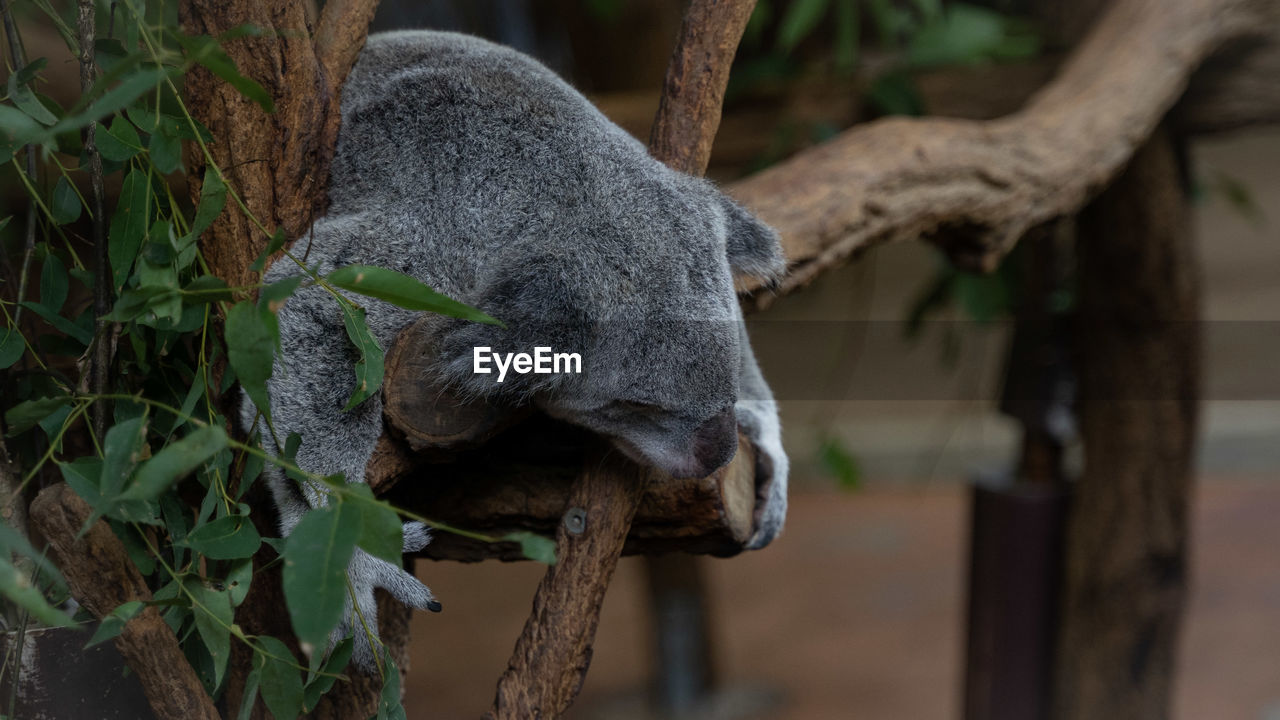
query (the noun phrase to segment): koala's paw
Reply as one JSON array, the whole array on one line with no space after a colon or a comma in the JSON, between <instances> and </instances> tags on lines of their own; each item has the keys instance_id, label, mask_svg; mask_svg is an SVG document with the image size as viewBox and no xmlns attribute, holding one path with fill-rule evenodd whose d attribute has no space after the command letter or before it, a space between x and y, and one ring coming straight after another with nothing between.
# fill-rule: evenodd
<instances>
[{"instance_id":1,"label":"koala's paw","mask_svg":"<svg viewBox=\"0 0 1280 720\"><path fill-rule=\"evenodd\" d=\"M438 612L443 608L428 588L415 577L400 566L375 557L357 548L348 567L348 571L354 593L355 606L348 597L348 605L342 621L334 631L333 642L349 635L353 637L352 664L367 672L376 672L375 648L370 636L377 637L377 605L374 594L374 588L384 588L398 601L415 608ZM412 522L404 526L404 552L418 551L430 541L428 529L420 523Z\"/></svg>"},{"instance_id":2,"label":"koala's paw","mask_svg":"<svg viewBox=\"0 0 1280 720\"><path fill-rule=\"evenodd\" d=\"M756 452L756 497L754 523L755 532L745 547L750 550L759 549L769 544L781 531L785 521L787 506L787 486L789 462L782 445L781 432L776 405L771 401L757 401L740 401L735 409L739 427L751 441Z\"/></svg>"}]
</instances>

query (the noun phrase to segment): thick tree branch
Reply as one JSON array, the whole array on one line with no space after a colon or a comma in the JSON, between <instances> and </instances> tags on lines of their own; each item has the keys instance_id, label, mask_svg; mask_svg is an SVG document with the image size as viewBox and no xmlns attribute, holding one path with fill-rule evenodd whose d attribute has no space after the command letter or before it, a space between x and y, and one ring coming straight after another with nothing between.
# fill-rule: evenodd
<instances>
[{"instance_id":1,"label":"thick tree branch","mask_svg":"<svg viewBox=\"0 0 1280 720\"><path fill-rule=\"evenodd\" d=\"M690 174L701 175L705 172L716 132L719 126L724 95L733 58L745 27L755 5L755 0L694 0L687 6L677 46L668 67L658 111L651 130L650 151L657 158L674 168Z\"/></svg>"},{"instance_id":2,"label":"thick tree branch","mask_svg":"<svg viewBox=\"0 0 1280 720\"><path fill-rule=\"evenodd\" d=\"M324 4L315 34L315 52L326 75L337 88L356 62L357 57L365 42L368 28L377 8L378 0L330 0Z\"/></svg>"},{"instance_id":3,"label":"thick tree branch","mask_svg":"<svg viewBox=\"0 0 1280 720\"><path fill-rule=\"evenodd\" d=\"M749 302L756 310L768 306L776 296L805 286L823 271L873 244L923 236L943 246L960 264L990 269L1027 229L1056 216L1074 212L1115 176L1181 95L1194 68L1227 40L1270 31L1280 14L1275 0L1118 0L1075 50L1058 76L1021 111L996 121L982 122L941 119L889 119L861 126L733 186L731 192L781 232L792 269L775 293L757 293ZM759 282L745 289L761 290Z\"/></svg>"},{"instance_id":4,"label":"thick tree branch","mask_svg":"<svg viewBox=\"0 0 1280 720\"><path fill-rule=\"evenodd\" d=\"M144 580L129 558L126 549L103 520L99 520L80 538L79 532L90 515L89 505L62 483L41 491L31 506L31 518L35 527L49 541L58 566L65 576L73 597L98 618L106 616L121 604L131 601L149 602L152 596ZM131 619L115 641L117 648L139 680L157 718L161 720L218 720L219 716L195 672L184 656L173 632L164 621L158 607L150 606Z\"/></svg>"}]
</instances>

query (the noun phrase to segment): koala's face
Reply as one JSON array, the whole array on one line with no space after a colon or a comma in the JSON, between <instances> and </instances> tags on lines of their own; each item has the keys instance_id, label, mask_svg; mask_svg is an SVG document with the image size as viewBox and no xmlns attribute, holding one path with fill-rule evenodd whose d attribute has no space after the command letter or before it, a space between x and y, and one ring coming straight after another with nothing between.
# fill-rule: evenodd
<instances>
[{"instance_id":1,"label":"koala's face","mask_svg":"<svg viewBox=\"0 0 1280 720\"><path fill-rule=\"evenodd\" d=\"M741 314L733 282L735 274L777 275L784 267L776 234L705 182L684 178L676 188L657 193L654 202L637 201L587 216L554 217L546 233L557 238L534 253L521 246L504 253L494 282L483 294L480 307L509 325L506 330L485 326L461 326L444 342L445 352L456 359L479 343L499 352L532 352L535 347L582 354L582 374L508 376L499 387L492 376L466 383L477 392L520 394L549 414L607 436L624 454L676 477L703 477L730 461L738 445L735 412L742 366ZM456 377L467 361L451 361Z\"/></svg>"}]
</instances>

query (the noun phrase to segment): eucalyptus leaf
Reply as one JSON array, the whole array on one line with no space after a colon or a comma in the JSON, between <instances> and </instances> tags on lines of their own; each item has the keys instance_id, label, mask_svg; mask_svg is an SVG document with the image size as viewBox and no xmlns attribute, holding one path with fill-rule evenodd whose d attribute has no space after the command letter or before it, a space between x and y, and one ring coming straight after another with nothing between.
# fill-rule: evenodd
<instances>
[{"instance_id":1,"label":"eucalyptus leaf","mask_svg":"<svg viewBox=\"0 0 1280 720\"><path fill-rule=\"evenodd\" d=\"M45 397L25 401L17 404L5 411L4 417L11 436L24 432L61 407L70 403L72 399L68 396L61 396Z\"/></svg>"},{"instance_id":2,"label":"eucalyptus leaf","mask_svg":"<svg viewBox=\"0 0 1280 720\"><path fill-rule=\"evenodd\" d=\"M293 666L293 655L280 640L269 636L259 636L257 640L265 654L261 653L256 656L255 665L260 669L261 677L259 688L262 698L268 709L276 720L292 720L302 713L304 696L302 679L299 670Z\"/></svg>"},{"instance_id":3,"label":"eucalyptus leaf","mask_svg":"<svg viewBox=\"0 0 1280 720\"><path fill-rule=\"evenodd\" d=\"M200 428L178 441L169 443L155 455L140 466L131 484L121 497L127 500L150 500L161 494L175 482L189 474L216 453L227 446L228 440L225 431L220 427L208 425Z\"/></svg>"},{"instance_id":4,"label":"eucalyptus leaf","mask_svg":"<svg viewBox=\"0 0 1280 720\"><path fill-rule=\"evenodd\" d=\"M516 531L502 537L503 540L519 543L522 553L526 558L549 565L554 565L556 561L556 549L554 540L528 531Z\"/></svg>"},{"instance_id":5,"label":"eucalyptus leaf","mask_svg":"<svg viewBox=\"0 0 1280 720\"><path fill-rule=\"evenodd\" d=\"M269 401L266 389L266 382L271 376L275 349L278 343L278 329L269 310L261 309L249 301L242 301L231 308L227 316L225 332L228 359L243 388L258 409L269 419Z\"/></svg>"},{"instance_id":6,"label":"eucalyptus leaf","mask_svg":"<svg viewBox=\"0 0 1280 720\"><path fill-rule=\"evenodd\" d=\"M362 514L353 504L340 502L329 506L312 509L302 518L286 540L282 581L286 602L295 632L300 640L317 647L323 647L330 633L342 617L347 597L347 577L346 572L362 530Z\"/></svg>"},{"instance_id":7,"label":"eucalyptus leaf","mask_svg":"<svg viewBox=\"0 0 1280 720\"><path fill-rule=\"evenodd\" d=\"M220 684L225 673L230 653L230 627L233 622L233 612L230 598L226 590L216 591L200 583L188 583L187 586L194 598L193 609L196 628L213 661L214 673L214 687Z\"/></svg>"},{"instance_id":8,"label":"eucalyptus leaf","mask_svg":"<svg viewBox=\"0 0 1280 720\"><path fill-rule=\"evenodd\" d=\"M86 650L94 646L115 638L122 632L126 623L144 609L145 605L140 601L129 601L118 606L100 621L93 635L85 646Z\"/></svg>"},{"instance_id":9,"label":"eucalyptus leaf","mask_svg":"<svg viewBox=\"0 0 1280 720\"><path fill-rule=\"evenodd\" d=\"M6 369L14 365L24 354L26 347L24 339L20 331L15 328L6 328L0 331L0 370Z\"/></svg>"},{"instance_id":10,"label":"eucalyptus leaf","mask_svg":"<svg viewBox=\"0 0 1280 720\"><path fill-rule=\"evenodd\" d=\"M0 557L0 595L27 611L35 618L46 625L57 627L70 626L74 624L71 618L61 611L53 607L25 574L11 563L7 557Z\"/></svg>"},{"instance_id":11,"label":"eucalyptus leaf","mask_svg":"<svg viewBox=\"0 0 1280 720\"><path fill-rule=\"evenodd\" d=\"M360 357L355 367L356 387L344 410L349 411L380 390L385 371L383 351L367 325L365 310L343 303L342 308L344 323L348 336L358 351Z\"/></svg>"},{"instance_id":12,"label":"eucalyptus leaf","mask_svg":"<svg viewBox=\"0 0 1280 720\"><path fill-rule=\"evenodd\" d=\"M134 169L124 178L117 205L109 227L108 240L109 255L112 271L113 285L118 291L128 277L148 230L151 192L150 183L145 171Z\"/></svg>"},{"instance_id":13,"label":"eucalyptus leaf","mask_svg":"<svg viewBox=\"0 0 1280 720\"><path fill-rule=\"evenodd\" d=\"M326 280L335 286L357 293L382 300L406 309L430 312L486 324L503 325L500 321L476 309L441 294L414 278L396 271L373 266L351 265L337 269L326 276Z\"/></svg>"},{"instance_id":14,"label":"eucalyptus leaf","mask_svg":"<svg viewBox=\"0 0 1280 720\"><path fill-rule=\"evenodd\" d=\"M208 558L222 560L249 558L255 553L261 544L261 538L252 522L246 515L227 515L195 528L186 538L186 545Z\"/></svg>"},{"instance_id":15,"label":"eucalyptus leaf","mask_svg":"<svg viewBox=\"0 0 1280 720\"><path fill-rule=\"evenodd\" d=\"M51 200L50 210L54 224L63 225L76 221L80 216L82 211L82 204L79 197L69 181L65 176L59 178L55 185Z\"/></svg>"}]
</instances>

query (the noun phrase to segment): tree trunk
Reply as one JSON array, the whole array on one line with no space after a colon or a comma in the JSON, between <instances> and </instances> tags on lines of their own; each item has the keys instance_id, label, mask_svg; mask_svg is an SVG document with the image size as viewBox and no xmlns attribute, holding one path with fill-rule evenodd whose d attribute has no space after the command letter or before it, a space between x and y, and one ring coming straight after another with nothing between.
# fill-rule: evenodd
<instances>
[{"instance_id":1,"label":"tree trunk","mask_svg":"<svg viewBox=\"0 0 1280 720\"><path fill-rule=\"evenodd\" d=\"M1079 222L1079 415L1086 460L1067 525L1063 610L1057 659L1054 707L1057 720L1112 718L1158 719L1169 717L1177 641L1187 585L1187 523L1199 389L1199 285L1190 229L1190 212L1173 139L1160 130L1140 150L1122 176L1081 214Z\"/></svg>"}]
</instances>

